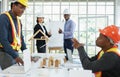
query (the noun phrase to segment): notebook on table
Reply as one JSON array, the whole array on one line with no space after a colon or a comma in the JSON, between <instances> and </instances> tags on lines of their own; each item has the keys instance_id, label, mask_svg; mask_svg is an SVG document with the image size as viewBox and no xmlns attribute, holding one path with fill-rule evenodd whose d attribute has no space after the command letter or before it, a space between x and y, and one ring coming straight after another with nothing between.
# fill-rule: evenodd
<instances>
[{"instance_id":1,"label":"notebook on table","mask_svg":"<svg viewBox=\"0 0 120 77\"><path fill-rule=\"evenodd\" d=\"M31 66L31 55L29 50L27 49L23 51L23 56L24 66L16 64L9 67L2 71L2 73L13 74L23 74L28 72L29 70L30 72Z\"/></svg>"}]
</instances>

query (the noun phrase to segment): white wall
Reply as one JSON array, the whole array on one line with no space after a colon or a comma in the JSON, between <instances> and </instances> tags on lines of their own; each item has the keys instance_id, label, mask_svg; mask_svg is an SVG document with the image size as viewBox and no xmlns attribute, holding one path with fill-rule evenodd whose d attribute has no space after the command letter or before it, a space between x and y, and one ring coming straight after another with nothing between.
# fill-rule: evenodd
<instances>
[{"instance_id":1,"label":"white wall","mask_svg":"<svg viewBox=\"0 0 120 77\"><path fill-rule=\"evenodd\" d=\"M116 20L115 18L115 24L120 27L120 0L116 0L116 5L115 12L115 16ZM119 50L120 48L120 44L118 44Z\"/></svg>"},{"instance_id":2,"label":"white wall","mask_svg":"<svg viewBox=\"0 0 120 77\"><path fill-rule=\"evenodd\" d=\"M115 24L120 27L120 0L116 0L116 5L115 12L115 16L116 20L115 18Z\"/></svg>"},{"instance_id":3,"label":"white wall","mask_svg":"<svg viewBox=\"0 0 120 77\"><path fill-rule=\"evenodd\" d=\"M2 2L2 12L7 11L8 11L8 1L10 0L1 0Z\"/></svg>"}]
</instances>

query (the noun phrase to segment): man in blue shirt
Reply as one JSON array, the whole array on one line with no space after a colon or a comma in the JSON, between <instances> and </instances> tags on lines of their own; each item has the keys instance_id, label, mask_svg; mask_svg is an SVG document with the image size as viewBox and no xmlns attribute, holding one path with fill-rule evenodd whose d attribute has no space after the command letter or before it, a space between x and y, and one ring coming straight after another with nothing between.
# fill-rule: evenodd
<instances>
[{"instance_id":1,"label":"man in blue shirt","mask_svg":"<svg viewBox=\"0 0 120 77\"><path fill-rule=\"evenodd\" d=\"M0 31L0 65L2 69L4 69L16 63L24 65L23 64L23 60L19 57L18 52L21 48L22 51L26 49L26 45L23 38L22 31L22 27L19 17L18 19L18 15L20 17L24 12L27 6L27 4L28 0L16 0L15 2L11 3L11 10L0 15L0 28L1 26Z\"/></svg>"},{"instance_id":2,"label":"man in blue shirt","mask_svg":"<svg viewBox=\"0 0 120 77\"><path fill-rule=\"evenodd\" d=\"M73 46L72 45L73 43L71 39L74 37L74 33L76 25L70 18L71 13L70 12L68 9L65 9L63 13L64 15L65 22L64 27L64 31L61 30L63 29L59 29L59 31L57 32L64 34L64 51L66 54L66 58L68 61L67 53L67 49L70 49L72 52L73 54Z\"/></svg>"}]
</instances>

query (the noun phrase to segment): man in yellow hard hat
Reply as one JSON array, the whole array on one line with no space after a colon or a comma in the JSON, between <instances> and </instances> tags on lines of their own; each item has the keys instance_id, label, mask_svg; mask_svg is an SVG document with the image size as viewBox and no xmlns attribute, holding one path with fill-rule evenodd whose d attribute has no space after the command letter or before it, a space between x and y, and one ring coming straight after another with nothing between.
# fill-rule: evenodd
<instances>
[{"instance_id":1,"label":"man in yellow hard hat","mask_svg":"<svg viewBox=\"0 0 120 77\"><path fill-rule=\"evenodd\" d=\"M1 26L0 31L0 65L2 69L4 69L16 63L21 64L23 65L23 61L19 56L18 51L21 50L22 50L22 51L26 49L26 45L23 38L22 31L22 26L21 22L19 18L23 14L25 10L28 5L28 0L17 0L11 3L11 10L7 12L1 14L0 17L0 28Z\"/></svg>"},{"instance_id":2,"label":"man in yellow hard hat","mask_svg":"<svg viewBox=\"0 0 120 77\"><path fill-rule=\"evenodd\" d=\"M100 34L96 41L96 45L101 48L101 49L98 54L90 58L86 53L82 43L80 43L75 39L73 39L73 46L78 49L79 54L82 65L84 69L92 70L93 72L94 74L95 72L95 77L120 77L120 50L118 49L118 45L117 45L120 41L120 30L117 26L113 25L109 25L111 26L108 26L103 29L101 29L99 30Z\"/></svg>"}]
</instances>

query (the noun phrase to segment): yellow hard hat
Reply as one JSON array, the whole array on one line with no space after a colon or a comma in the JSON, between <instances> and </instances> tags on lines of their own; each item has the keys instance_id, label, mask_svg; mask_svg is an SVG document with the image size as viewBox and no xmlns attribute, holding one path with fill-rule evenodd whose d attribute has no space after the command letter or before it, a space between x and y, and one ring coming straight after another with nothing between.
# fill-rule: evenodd
<instances>
[{"instance_id":1,"label":"yellow hard hat","mask_svg":"<svg viewBox=\"0 0 120 77\"><path fill-rule=\"evenodd\" d=\"M17 0L17 2L18 2L25 6L26 8L28 5L28 0Z\"/></svg>"}]
</instances>

